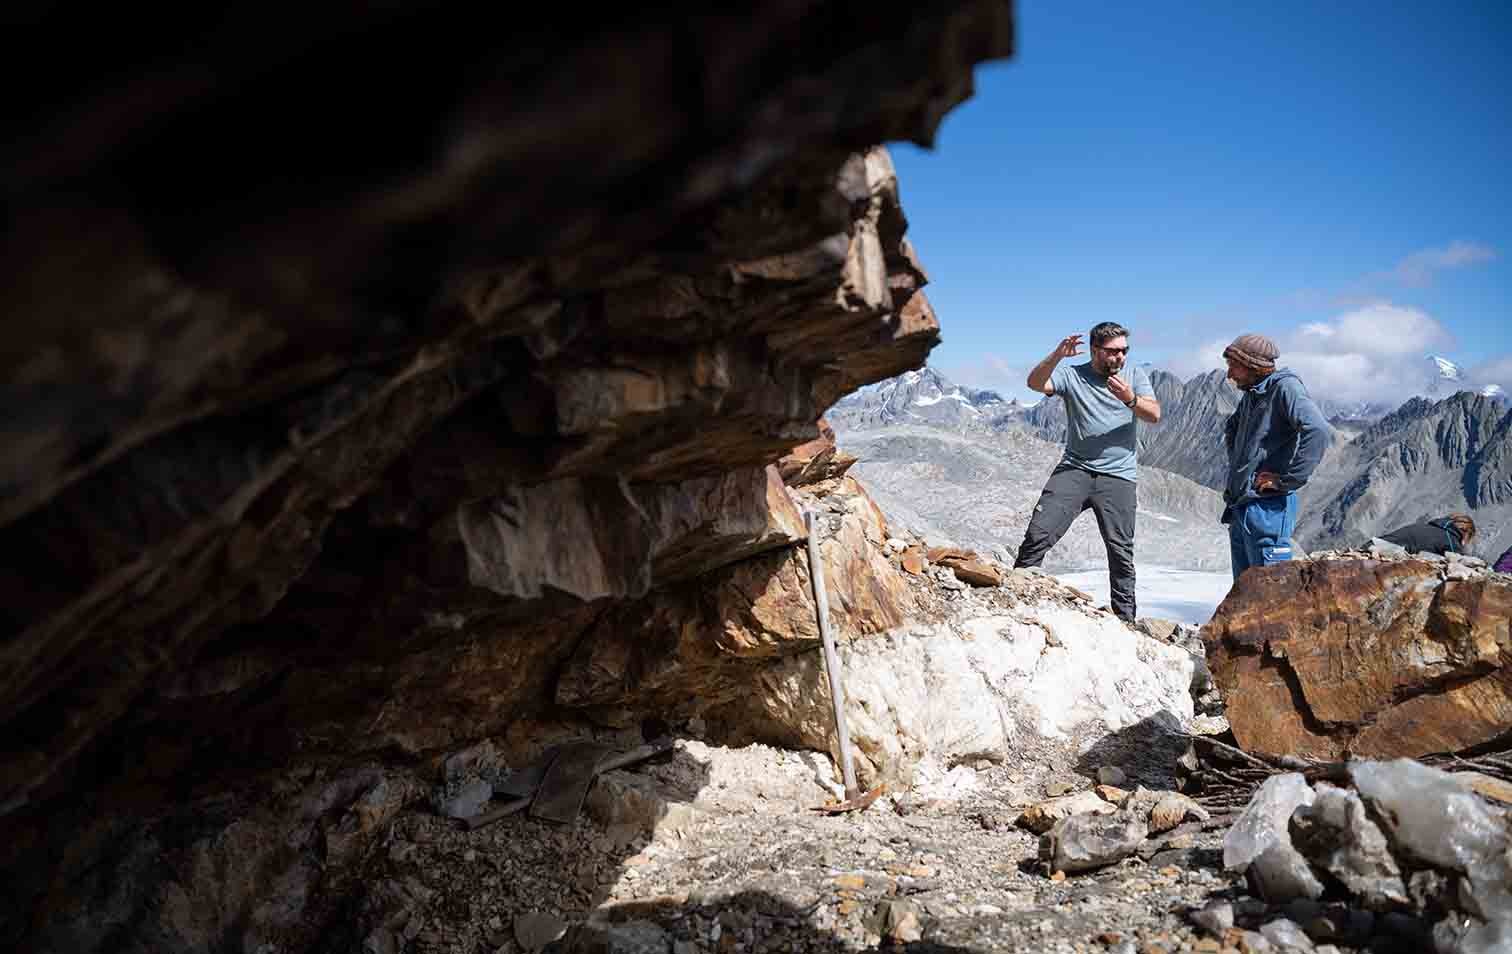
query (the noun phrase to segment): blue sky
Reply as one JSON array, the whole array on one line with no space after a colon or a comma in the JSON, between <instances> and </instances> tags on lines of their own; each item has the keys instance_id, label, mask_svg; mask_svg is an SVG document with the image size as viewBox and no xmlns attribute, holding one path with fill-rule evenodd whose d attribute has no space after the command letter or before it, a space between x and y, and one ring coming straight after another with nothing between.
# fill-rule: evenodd
<instances>
[{"instance_id":1,"label":"blue sky","mask_svg":"<svg viewBox=\"0 0 1512 954\"><path fill-rule=\"evenodd\" d=\"M1220 345L1244 330L1270 333L1316 393L1331 397L1393 399L1427 371L1427 352L1447 355L1484 381L1512 382L1512 4L1115 4L1018 0L1018 52L1013 59L977 67L977 94L947 115L932 150L892 144L911 239L930 274L929 294L945 337L929 361L959 382L1023 396L1023 373L1065 335L1111 319L1132 327L1134 356L1187 374L1219 364Z\"/></svg>"}]
</instances>

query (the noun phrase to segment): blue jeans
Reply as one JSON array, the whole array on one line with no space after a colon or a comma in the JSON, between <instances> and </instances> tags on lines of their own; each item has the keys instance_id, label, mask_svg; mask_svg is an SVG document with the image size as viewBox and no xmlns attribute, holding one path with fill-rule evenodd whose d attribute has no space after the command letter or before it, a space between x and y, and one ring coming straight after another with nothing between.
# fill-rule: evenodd
<instances>
[{"instance_id":1,"label":"blue jeans","mask_svg":"<svg viewBox=\"0 0 1512 954\"><path fill-rule=\"evenodd\" d=\"M1252 566L1263 566L1292 560L1293 547L1291 538L1296 526L1297 500L1295 492L1256 499L1233 509L1229 525L1232 571L1236 581L1244 570Z\"/></svg>"}]
</instances>

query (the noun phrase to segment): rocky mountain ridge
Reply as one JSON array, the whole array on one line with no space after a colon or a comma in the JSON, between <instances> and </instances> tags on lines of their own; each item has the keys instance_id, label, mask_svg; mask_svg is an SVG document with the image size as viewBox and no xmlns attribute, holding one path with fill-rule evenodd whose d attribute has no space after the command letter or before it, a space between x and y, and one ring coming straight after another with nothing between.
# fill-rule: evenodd
<instances>
[{"instance_id":1,"label":"rocky mountain ridge","mask_svg":"<svg viewBox=\"0 0 1512 954\"><path fill-rule=\"evenodd\" d=\"M1360 433L1354 440L1331 447L1303 494L1298 536L1310 549L1348 546L1403 525L1457 511L1472 515L1478 530L1469 552L1492 559L1512 544L1512 410L1496 399L1466 391L1436 402L1416 397Z\"/></svg>"},{"instance_id":2,"label":"rocky mountain ridge","mask_svg":"<svg viewBox=\"0 0 1512 954\"><path fill-rule=\"evenodd\" d=\"M860 389L840 399L827 415L832 425L846 430L918 424L965 432L992 432L1028 412L1029 408L1014 399L1004 399L994 391L973 389L955 384L937 370L927 366Z\"/></svg>"}]
</instances>

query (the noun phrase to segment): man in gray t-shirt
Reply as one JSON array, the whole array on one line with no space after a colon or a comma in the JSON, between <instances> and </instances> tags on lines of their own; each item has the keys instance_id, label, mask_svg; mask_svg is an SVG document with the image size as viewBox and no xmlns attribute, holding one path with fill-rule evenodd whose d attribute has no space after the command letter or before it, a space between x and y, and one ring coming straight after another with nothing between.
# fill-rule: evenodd
<instances>
[{"instance_id":1,"label":"man in gray t-shirt","mask_svg":"<svg viewBox=\"0 0 1512 954\"><path fill-rule=\"evenodd\" d=\"M1015 567L1039 567L1048 551L1058 542L1082 510L1093 509L1107 551L1110 579L1110 603L1115 614L1131 623L1136 617L1133 543L1137 505L1136 470L1137 421L1159 422L1160 408L1147 374L1136 366L1127 370L1128 330L1113 322L1103 322L1090 330L1092 354L1088 363L1062 367L1060 359L1081 354L1079 333L1066 337L1028 376L1029 389L1064 399L1067 415L1067 435L1064 455L1050 476L1032 516L1016 558Z\"/></svg>"}]
</instances>

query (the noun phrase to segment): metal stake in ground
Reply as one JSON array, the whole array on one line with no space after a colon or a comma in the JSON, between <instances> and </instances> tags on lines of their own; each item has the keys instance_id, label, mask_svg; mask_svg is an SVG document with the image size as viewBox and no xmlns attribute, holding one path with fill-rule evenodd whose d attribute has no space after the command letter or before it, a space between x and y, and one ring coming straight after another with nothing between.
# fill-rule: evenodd
<instances>
[{"instance_id":1,"label":"metal stake in ground","mask_svg":"<svg viewBox=\"0 0 1512 954\"><path fill-rule=\"evenodd\" d=\"M829 627L827 598L825 586L822 560L820 556L813 510L805 510L804 517L808 538L807 543L810 574L831 695L846 797L851 800L860 794L852 763L849 734L844 711L845 700L842 675L834 640Z\"/></svg>"}]
</instances>

